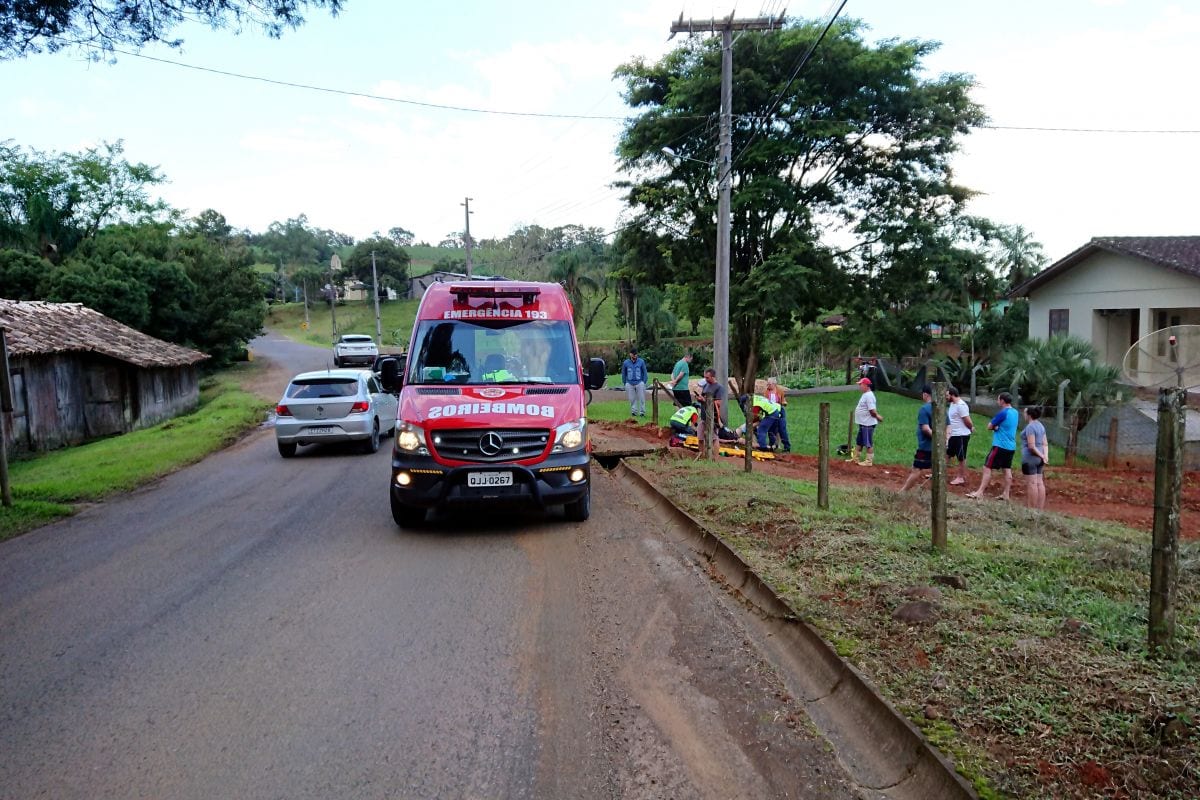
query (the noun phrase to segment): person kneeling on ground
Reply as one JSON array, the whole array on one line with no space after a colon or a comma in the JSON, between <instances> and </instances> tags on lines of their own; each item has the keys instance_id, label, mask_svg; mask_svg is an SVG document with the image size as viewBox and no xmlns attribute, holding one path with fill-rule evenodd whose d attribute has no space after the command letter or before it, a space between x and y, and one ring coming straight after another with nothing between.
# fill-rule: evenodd
<instances>
[{"instance_id":1,"label":"person kneeling on ground","mask_svg":"<svg viewBox=\"0 0 1200 800\"><path fill-rule=\"evenodd\" d=\"M700 414L700 407L698 403L681 406L670 418L669 424L673 433L682 436L691 436L696 435L696 427Z\"/></svg>"},{"instance_id":2,"label":"person kneeling on ground","mask_svg":"<svg viewBox=\"0 0 1200 800\"><path fill-rule=\"evenodd\" d=\"M927 385L922 387L921 394L923 404L918 411L916 434L917 446L911 470L900 491L905 491L912 487L921 477L924 470L932 469L932 420L933 416L931 388Z\"/></svg>"},{"instance_id":3,"label":"person kneeling on ground","mask_svg":"<svg viewBox=\"0 0 1200 800\"><path fill-rule=\"evenodd\" d=\"M772 434L777 431L781 415L782 406L761 395L756 394L751 397L743 394L739 398L739 402L748 421L748 425L752 422L756 422L756 442L758 449L765 450L769 449Z\"/></svg>"}]
</instances>

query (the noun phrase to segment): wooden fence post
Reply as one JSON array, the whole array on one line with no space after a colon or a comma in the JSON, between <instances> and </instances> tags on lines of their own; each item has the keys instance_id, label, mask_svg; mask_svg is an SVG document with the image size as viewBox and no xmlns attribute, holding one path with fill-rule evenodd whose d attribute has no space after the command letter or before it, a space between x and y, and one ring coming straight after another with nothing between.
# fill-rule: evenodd
<instances>
[{"instance_id":1,"label":"wooden fence post","mask_svg":"<svg viewBox=\"0 0 1200 800\"><path fill-rule=\"evenodd\" d=\"M5 332L5 328L0 327L0 503L7 508L11 508L13 504L8 468L5 425L5 415L11 413L14 409Z\"/></svg>"},{"instance_id":2,"label":"wooden fence post","mask_svg":"<svg viewBox=\"0 0 1200 800\"><path fill-rule=\"evenodd\" d=\"M659 425L659 416L658 391L661 385L659 381L655 380L652 386L651 393L652 417L652 422L656 429Z\"/></svg>"},{"instance_id":3,"label":"wooden fence post","mask_svg":"<svg viewBox=\"0 0 1200 800\"><path fill-rule=\"evenodd\" d=\"M849 415L847 440L848 452L848 459L853 460L855 445L855 409L851 408Z\"/></svg>"},{"instance_id":4,"label":"wooden fence post","mask_svg":"<svg viewBox=\"0 0 1200 800\"><path fill-rule=\"evenodd\" d=\"M1175 627L1175 601L1178 573L1178 554L1183 468L1186 393L1182 388L1160 389L1158 408L1158 433L1156 449L1153 528L1150 584L1148 645L1152 655L1160 655L1171 648Z\"/></svg>"},{"instance_id":5,"label":"wooden fence post","mask_svg":"<svg viewBox=\"0 0 1200 800\"><path fill-rule=\"evenodd\" d=\"M947 406L947 383L937 381L933 386L932 442L931 446L932 466L931 489L931 522L932 544L934 548L945 549L947 541L947 530L946 503L947 499L945 437Z\"/></svg>"},{"instance_id":6,"label":"wooden fence post","mask_svg":"<svg viewBox=\"0 0 1200 800\"><path fill-rule=\"evenodd\" d=\"M708 460L712 460L714 456L713 447L713 439L715 427L719 422L714 419L714 409L713 396L707 393L704 397L704 412L703 427L702 446L701 448L703 457Z\"/></svg>"},{"instance_id":7,"label":"wooden fence post","mask_svg":"<svg viewBox=\"0 0 1200 800\"><path fill-rule=\"evenodd\" d=\"M1108 444L1106 462L1106 468L1111 470L1116 468L1117 464L1119 421L1115 411L1110 419L1108 437Z\"/></svg>"},{"instance_id":8,"label":"wooden fence post","mask_svg":"<svg viewBox=\"0 0 1200 800\"><path fill-rule=\"evenodd\" d=\"M829 447L830 425L830 402L820 402L819 407L819 442L818 465L818 507L822 509L829 509L829 466L830 456Z\"/></svg>"}]
</instances>

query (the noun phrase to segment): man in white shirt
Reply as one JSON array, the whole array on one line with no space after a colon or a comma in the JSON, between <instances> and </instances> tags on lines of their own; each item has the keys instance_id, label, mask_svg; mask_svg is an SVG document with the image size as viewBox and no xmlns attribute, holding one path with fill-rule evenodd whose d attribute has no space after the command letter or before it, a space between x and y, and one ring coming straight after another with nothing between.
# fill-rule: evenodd
<instances>
[{"instance_id":1,"label":"man in white shirt","mask_svg":"<svg viewBox=\"0 0 1200 800\"><path fill-rule=\"evenodd\" d=\"M947 390L948 399L947 420L947 439L946 454L948 459L958 459L957 475L950 481L950 485L965 485L967 474L967 449L973 429L973 423L971 419L968 404L962 400L956 387L950 386Z\"/></svg>"},{"instance_id":2,"label":"man in white shirt","mask_svg":"<svg viewBox=\"0 0 1200 800\"><path fill-rule=\"evenodd\" d=\"M856 461L862 466L872 466L874 449L873 444L875 428L884 418L877 412L876 399L872 389L871 379L863 377L858 382L862 394L854 412L854 419L858 426L858 430L855 447L851 453L850 462ZM858 460L860 450L864 456L862 460Z\"/></svg>"}]
</instances>

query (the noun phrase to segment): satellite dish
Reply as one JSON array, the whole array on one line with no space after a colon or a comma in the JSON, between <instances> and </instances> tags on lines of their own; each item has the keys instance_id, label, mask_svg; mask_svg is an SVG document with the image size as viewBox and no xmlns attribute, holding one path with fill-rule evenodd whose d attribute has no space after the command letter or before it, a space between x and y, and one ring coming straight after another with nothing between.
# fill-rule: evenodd
<instances>
[{"instance_id":1,"label":"satellite dish","mask_svg":"<svg viewBox=\"0 0 1200 800\"><path fill-rule=\"evenodd\" d=\"M1200 386L1200 325L1175 325L1155 331L1140 339L1129 348L1123 360L1122 369L1124 377L1134 385L1151 388L1163 388L1176 387L1188 389Z\"/></svg>"}]
</instances>

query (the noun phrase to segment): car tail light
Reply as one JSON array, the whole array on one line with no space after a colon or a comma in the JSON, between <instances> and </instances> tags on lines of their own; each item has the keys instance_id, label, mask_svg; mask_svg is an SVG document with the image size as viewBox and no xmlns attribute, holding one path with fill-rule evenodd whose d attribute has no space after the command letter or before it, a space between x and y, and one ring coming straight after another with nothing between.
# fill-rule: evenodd
<instances>
[{"instance_id":1,"label":"car tail light","mask_svg":"<svg viewBox=\"0 0 1200 800\"><path fill-rule=\"evenodd\" d=\"M292 416L292 414L287 406L283 404L278 404L275 409L276 416Z\"/></svg>"},{"instance_id":2,"label":"car tail light","mask_svg":"<svg viewBox=\"0 0 1200 800\"><path fill-rule=\"evenodd\" d=\"M351 408L351 413L367 412L369 409L369 403L365 401L356 401Z\"/></svg>"}]
</instances>

